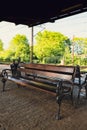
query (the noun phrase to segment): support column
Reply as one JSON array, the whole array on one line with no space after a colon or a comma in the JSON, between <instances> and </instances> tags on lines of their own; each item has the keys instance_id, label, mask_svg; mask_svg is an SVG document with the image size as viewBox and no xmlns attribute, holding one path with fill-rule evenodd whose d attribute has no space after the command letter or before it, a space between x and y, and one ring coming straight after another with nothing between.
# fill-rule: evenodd
<instances>
[{"instance_id":1,"label":"support column","mask_svg":"<svg viewBox=\"0 0 87 130\"><path fill-rule=\"evenodd\" d=\"M30 50L30 63L33 63L33 27L31 27L31 37Z\"/></svg>"},{"instance_id":2,"label":"support column","mask_svg":"<svg viewBox=\"0 0 87 130\"><path fill-rule=\"evenodd\" d=\"M72 43L72 65L74 65L74 51L75 41L74 40L75 36L73 36Z\"/></svg>"}]
</instances>

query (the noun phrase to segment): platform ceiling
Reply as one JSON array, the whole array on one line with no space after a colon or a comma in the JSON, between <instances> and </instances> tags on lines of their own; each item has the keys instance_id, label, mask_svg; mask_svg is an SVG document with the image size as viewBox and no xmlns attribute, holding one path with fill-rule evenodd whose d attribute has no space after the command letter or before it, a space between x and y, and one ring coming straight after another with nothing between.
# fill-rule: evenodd
<instances>
[{"instance_id":1,"label":"platform ceiling","mask_svg":"<svg viewBox=\"0 0 87 130\"><path fill-rule=\"evenodd\" d=\"M9 1L11 2L5 1L5 3L1 4L0 7L1 7L0 12L0 21L4 21L13 22L16 24L23 24L27 25L31 27L34 26L48 22L55 22L55 20L56 20L73 15L80 13L85 12L87 11L87 0L40 0L42 1L38 0L27 0L23 1L25 0L18 1L20 0L16 1L17 0L13 1Z\"/></svg>"}]
</instances>

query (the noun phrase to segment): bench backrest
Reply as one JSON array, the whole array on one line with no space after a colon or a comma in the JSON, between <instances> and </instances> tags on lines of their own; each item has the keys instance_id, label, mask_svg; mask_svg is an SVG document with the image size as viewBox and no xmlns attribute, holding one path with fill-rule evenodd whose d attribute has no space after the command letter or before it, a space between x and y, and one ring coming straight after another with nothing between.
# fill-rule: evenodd
<instances>
[{"instance_id":1,"label":"bench backrest","mask_svg":"<svg viewBox=\"0 0 87 130\"><path fill-rule=\"evenodd\" d=\"M25 72L27 74L39 75L43 76L52 77L60 79L74 80L75 71L75 67L73 66L61 66L55 65L41 64L30 63L28 64L21 64L21 67L19 69L21 72Z\"/></svg>"}]
</instances>

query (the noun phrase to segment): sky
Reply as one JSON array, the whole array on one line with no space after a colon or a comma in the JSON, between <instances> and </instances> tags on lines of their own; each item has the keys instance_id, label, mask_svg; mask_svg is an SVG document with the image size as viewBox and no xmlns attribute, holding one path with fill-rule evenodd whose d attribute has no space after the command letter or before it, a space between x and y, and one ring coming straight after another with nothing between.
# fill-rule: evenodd
<instances>
[{"instance_id":1,"label":"sky","mask_svg":"<svg viewBox=\"0 0 87 130\"><path fill-rule=\"evenodd\" d=\"M71 16L57 20L53 23L46 23L36 26L32 27L34 28L34 38L38 32L41 31L46 30L44 29L51 31L59 32L67 36L71 39L76 36L77 37L87 37L87 12L83 12L85 13L80 13L76 15ZM19 25L15 25L15 23L8 22L4 21L1 21L0 24L0 38L3 42L4 44L4 48L7 48L9 44L9 43L13 37L17 34L22 34L27 36L28 40L30 40L31 34L31 28L29 26L20 24Z\"/></svg>"}]
</instances>

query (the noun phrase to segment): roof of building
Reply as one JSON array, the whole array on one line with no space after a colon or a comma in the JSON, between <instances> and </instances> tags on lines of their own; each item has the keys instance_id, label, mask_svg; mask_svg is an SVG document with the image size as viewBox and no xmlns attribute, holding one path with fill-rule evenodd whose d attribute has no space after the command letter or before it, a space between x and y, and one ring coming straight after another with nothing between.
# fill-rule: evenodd
<instances>
[{"instance_id":1,"label":"roof of building","mask_svg":"<svg viewBox=\"0 0 87 130\"><path fill-rule=\"evenodd\" d=\"M38 0L37 1L33 0L29 1L24 0L26 1L21 0L21 1L16 0L11 2L6 1L1 6L2 8L0 10L0 21L5 21L14 22L16 24L24 24L30 26L30 27L33 26L48 22L54 22L56 20L76 14L87 11L87 0L40 0L42 1Z\"/></svg>"}]
</instances>

